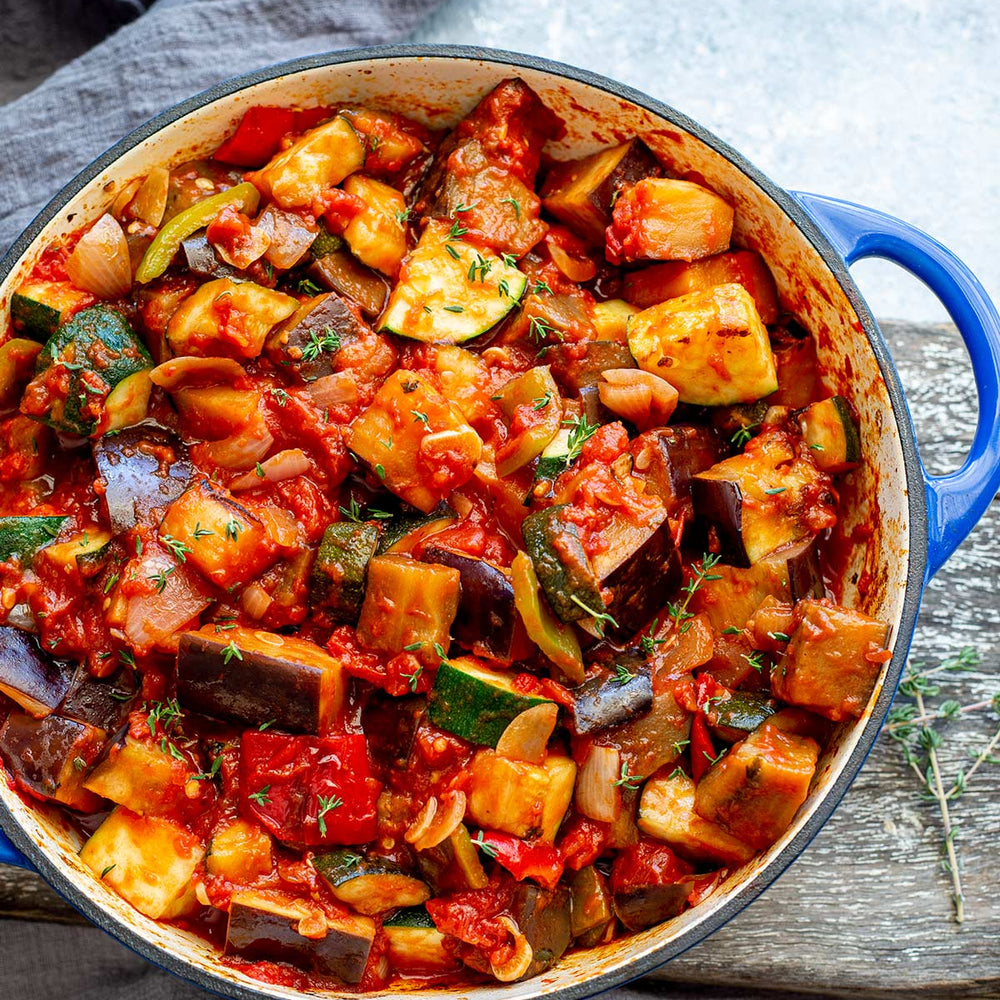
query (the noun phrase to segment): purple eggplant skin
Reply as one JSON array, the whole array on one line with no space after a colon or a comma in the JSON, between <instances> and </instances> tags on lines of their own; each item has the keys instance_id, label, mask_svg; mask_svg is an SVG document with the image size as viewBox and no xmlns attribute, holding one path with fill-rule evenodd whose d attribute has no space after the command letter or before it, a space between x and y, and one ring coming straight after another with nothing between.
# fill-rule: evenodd
<instances>
[{"instance_id":1,"label":"purple eggplant skin","mask_svg":"<svg viewBox=\"0 0 1000 1000\"><path fill-rule=\"evenodd\" d=\"M609 423L618 418L600 401L599 389L597 385L583 387L578 394L581 406L581 411L590 425Z\"/></svg>"},{"instance_id":2,"label":"purple eggplant skin","mask_svg":"<svg viewBox=\"0 0 1000 1000\"><path fill-rule=\"evenodd\" d=\"M412 749L417 727L426 709L426 697L418 696L398 698L375 689L368 697L362 710L361 725L366 736L370 760L378 778L383 781L394 771L404 770Z\"/></svg>"},{"instance_id":3,"label":"purple eggplant skin","mask_svg":"<svg viewBox=\"0 0 1000 1000\"><path fill-rule=\"evenodd\" d=\"M306 350L313 342L336 337L342 347L365 336L366 329L356 315L336 293L330 292L323 295L306 315L297 321L294 317L277 329L268 340L265 349L266 356L291 376L303 382L310 382L334 373L337 350Z\"/></svg>"},{"instance_id":4,"label":"purple eggplant skin","mask_svg":"<svg viewBox=\"0 0 1000 1000\"><path fill-rule=\"evenodd\" d=\"M168 505L184 492L193 474L193 467L189 460L186 446L171 431L150 422L129 427L114 435L107 435L94 442L93 451L98 472L106 484L102 505L106 507L112 531L117 534L132 528L140 521L145 521L152 509Z\"/></svg>"},{"instance_id":5,"label":"purple eggplant skin","mask_svg":"<svg viewBox=\"0 0 1000 1000\"><path fill-rule=\"evenodd\" d=\"M533 955L532 962L521 980L531 978L550 968L562 957L572 941L571 920L571 895L568 888L561 885L551 890L527 883L520 883L515 890L511 904L511 912L518 926L532 947Z\"/></svg>"},{"instance_id":6,"label":"purple eggplant skin","mask_svg":"<svg viewBox=\"0 0 1000 1000\"><path fill-rule=\"evenodd\" d=\"M457 615L452 627L452 637L461 645L473 651L476 655L503 663L510 663L519 618L515 605L511 579L503 570L482 559L429 544L423 550L422 561L446 566L460 570L461 596Z\"/></svg>"},{"instance_id":7,"label":"purple eggplant skin","mask_svg":"<svg viewBox=\"0 0 1000 1000\"><path fill-rule=\"evenodd\" d=\"M177 657L177 693L180 704L186 709L217 718L233 719L255 727L270 722L278 729L310 733L319 733L322 711L323 670L316 666L241 647L241 659L226 659L230 633L224 631L217 639L194 632L181 634Z\"/></svg>"},{"instance_id":8,"label":"purple eggplant skin","mask_svg":"<svg viewBox=\"0 0 1000 1000\"><path fill-rule=\"evenodd\" d=\"M548 348L545 358L557 383L571 395L579 394L583 389L596 387L600 381L601 374L607 369L630 368L638 367L627 345L612 341L595 340L583 344L555 344Z\"/></svg>"},{"instance_id":9,"label":"purple eggplant skin","mask_svg":"<svg viewBox=\"0 0 1000 1000\"><path fill-rule=\"evenodd\" d=\"M602 590L611 590L612 597L606 609L616 624L607 626L606 633L613 641L627 639L646 626L674 594L681 583L682 575L681 560L672 539L669 523L665 520L626 560L600 582Z\"/></svg>"},{"instance_id":10,"label":"purple eggplant skin","mask_svg":"<svg viewBox=\"0 0 1000 1000\"><path fill-rule=\"evenodd\" d=\"M99 797L83 789L82 782L105 745L107 733L92 726L54 714L38 720L22 712L10 712L0 729L0 754L19 786L29 793L84 811L92 811L100 805Z\"/></svg>"},{"instance_id":11,"label":"purple eggplant skin","mask_svg":"<svg viewBox=\"0 0 1000 1000\"><path fill-rule=\"evenodd\" d=\"M200 233L185 240L181 244L189 271L201 277L215 279L229 278L238 281L248 280L246 272L232 266L220 259L204 233Z\"/></svg>"},{"instance_id":12,"label":"purple eggplant skin","mask_svg":"<svg viewBox=\"0 0 1000 1000\"><path fill-rule=\"evenodd\" d=\"M709 480L696 478L691 480L691 496L696 516L694 537L696 541L707 542L709 533L714 532L719 544L719 553L723 562L739 568L748 568L751 564L743 539L742 526L743 494L737 482L725 480ZM709 551L704 543L701 550Z\"/></svg>"},{"instance_id":13,"label":"purple eggplant skin","mask_svg":"<svg viewBox=\"0 0 1000 1000\"><path fill-rule=\"evenodd\" d=\"M579 734L587 734L623 725L649 713L653 703L653 692L650 669L646 668L636 669L633 663L623 663L632 678L622 681L613 673L601 672L590 678L573 691L574 701L573 709L575 730Z\"/></svg>"},{"instance_id":14,"label":"purple eggplant skin","mask_svg":"<svg viewBox=\"0 0 1000 1000\"><path fill-rule=\"evenodd\" d=\"M693 515L691 492L692 477L709 468L721 459L723 454L721 442L712 428L707 426L678 424L665 428L645 432L636 439L632 447L635 463L634 470L646 479L649 492L660 497L664 501L669 517L683 515L690 519Z\"/></svg>"},{"instance_id":15,"label":"purple eggplant skin","mask_svg":"<svg viewBox=\"0 0 1000 1000\"><path fill-rule=\"evenodd\" d=\"M811 543L800 552L787 560L787 566L791 596L793 604L805 598L822 598L826 596L816 545Z\"/></svg>"},{"instance_id":16,"label":"purple eggplant skin","mask_svg":"<svg viewBox=\"0 0 1000 1000\"><path fill-rule=\"evenodd\" d=\"M613 895L614 910L620 921L628 930L639 931L676 916L684 911L692 887L689 882L679 882L674 884L645 886L624 892L618 892Z\"/></svg>"},{"instance_id":17,"label":"purple eggplant skin","mask_svg":"<svg viewBox=\"0 0 1000 1000\"><path fill-rule=\"evenodd\" d=\"M663 176L663 167L653 153L641 138L635 137L629 141L629 149L611 172L588 196L592 204L607 215L610 224L615 196L622 188L633 185L642 179L650 177L657 178Z\"/></svg>"},{"instance_id":18,"label":"purple eggplant skin","mask_svg":"<svg viewBox=\"0 0 1000 1000\"><path fill-rule=\"evenodd\" d=\"M248 905L235 898L230 908L225 949L225 954L236 954L251 960L283 961L304 969L333 977L347 984L357 984L363 976L374 937L374 923L370 921L371 935L362 932L363 921L345 917L343 928L331 926L323 939L311 939L300 935L293 927L296 918L273 912L261 906Z\"/></svg>"},{"instance_id":19,"label":"purple eggplant skin","mask_svg":"<svg viewBox=\"0 0 1000 1000\"><path fill-rule=\"evenodd\" d=\"M80 664L73 675L68 692L59 707L59 713L68 718L85 723L108 732L113 732L123 725L138 694L138 687L134 673L126 668L121 668L108 678L94 678L84 664Z\"/></svg>"},{"instance_id":20,"label":"purple eggplant skin","mask_svg":"<svg viewBox=\"0 0 1000 1000\"><path fill-rule=\"evenodd\" d=\"M55 711L69 691L73 668L49 657L39 649L36 638L25 632L8 626L0 626L0 692L9 696L31 715L39 719Z\"/></svg>"}]
</instances>

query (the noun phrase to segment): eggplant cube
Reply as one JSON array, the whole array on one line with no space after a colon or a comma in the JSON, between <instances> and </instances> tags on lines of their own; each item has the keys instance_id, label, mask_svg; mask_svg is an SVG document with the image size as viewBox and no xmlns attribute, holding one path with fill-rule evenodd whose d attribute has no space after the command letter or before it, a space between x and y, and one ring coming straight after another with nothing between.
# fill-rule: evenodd
<instances>
[{"instance_id":1,"label":"eggplant cube","mask_svg":"<svg viewBox=\"0 0 1000 1000\"><path fill-rule=\"evenodd\" d=\"M334 917L300 899L275 890L263 891L243 890L232 895L225 948L226 954L236 954L250 960L284 961L299 967L335 978L347 984L357 984L362 978L375 935L375 924L372 918L350 914Z\"/></svg>"},{"instance_id":2,"label":"eggplant cube","mask_svg":"<svg viewBox=\"0 0 1000 1000\"><path fill-rule=\"evenodd\" d=\"M312 571L311 601L314 606L323 608L333 621L341 623L353 623L357 621L365 594L368 565L377 549L381 532L380 526L371 522L361 523L342 521L328 526L325 530Z\"/></svg>"},{"instance_id":3,"label":"eggplant cube","mask_svg":"<svg viewBox=\"0 0 1000 1000\"><path fill-rule=\"evenodd\" d=\"M185 915L198 906L191 880L205 853L200 838L168 819L140 816L119 805L102 823L80 851L80 858L97 876L140 912L154 919L170 919Z\"/></svg>"},{"instance_id":4,"label":"eggplant cube","mask_svg":"<svg viewBox=\"0 0 1000 1000\"><path fill-rule=\"evenodd\" d=\"M703 819L694 811L695 783L682 771L676 770L669 776L658 776L647 781L641 795L637 825L643 832L668 844L680 853L694 861L731 866L743 864L755 854L754 850L743 841L726 832L721 826Z\"/></svg>"},{"instance_id":5,"label":"eggplant cube","mask_svg":"<svg viewBox=\"0 0 1000 1000\"><path fill-rule=\"evenodd\" d=\"M37 720L21 712L11 712L0 727L0 755L6 762L18 785L33 795L52 800L85 812L99 808L101 800L82 785L87 771L102 749L107 736L103 730L53 714Z\"/></svg>"},{"instance_id":6,"label":"eggplant cube","mask_svg":"<svg viewBox=\"0 0 1000 1000\"><path fill-rule=\"evenodd\" d=\"M366 462L388 489L408 503L428 514L448 493L468 482L480 457L483 443L475 430L467 424L461 411L436 390L425 378L411 371L397 370L384 382L372 403L353 423L348 442L350 449Z\"/></svg>"},{"instance_id":7,"label":"eggplant cube","mask_svg":"<svg viewBox=\"0 0 1000 1000\"><path fill-rule=\"evenodd\" d=\"M651 307L633 317L629 325L629 346L640 367L663 378L677 388L680 402L708 406L718 406L756 401L778 389L777 375L767 330L749 293L740 284L730 283L676 298Z\"/></svg>"},{"instance_id":8,"label":"eggplant cube","mask_svg":"<svg viewBox=\"0 0 1000 1000\"><path fill-rule=\"evenodd\" d=\"M7 626L0 626L0 692L8 696L33 717L40 718L56 710L70 687L71 675L64 665L42 654L35 639L23 631Z\"/></svg>"},{"instance_id":9,"label":"eggplant cube","mask_svg":"<svg viewBox=\"0 0 1000 1000\"><path fill-rule=\"evenodd\" d=\"M553 843L559 827L572 798L577 767L570 758L550 755L545 764L541 766L501 756L491 750L481 750L474 756L470 769L469 816L481 826L525 838L538 838L547 843Z\"/></svg>"},{"instance_id":10,"label":"eggplant cube","mask_svg":"<svg viewBox=\"0 0 1000 1000\"><path fill-rule=\"evenodd\" d=\"M515 889L510 908L518 927L532 948L532 961L521 979L529 979L551 968L562 956L568 948L572 938L571 921L571 893L564 885L551 890L527 883L521 883Z\"/></svg>"},{"instance_id":11,"label":"eggplant cube","mask_svg":"<svg viewBox=\"0 0 1000 1000\"><path fill-rule=\"evenodd\" d=\"M102 506L106 506L112 529L116 534L130 529L140 520L146 520L150 509L167 505L177 499L186 488L193 473L186 446L170 431L147 424L124 429L115 435L106 435L93 443L93 452L97 469L105 484Z\"/></svg>"},{"instance_id":12,"label":"eggplant cube","mask_svg":"<svg viewBox=\"0 0 1000 1000\"><path fill-rule=\"evenodd\" d=\"M188 632L181 635L177 658L178 698L185 707L207 715L233 719L255 726L270 722L282 729L318 734L329 730L342 710L346 693L347 677L341 664L317 645L307 640L238 626L224 630L207 625L197 632Z\"/></svg>"},{"instance_id":13,"label":"eggplant cube","mask_svg":"<svg viewBox=\"0 0 1000 1000\"><path fill-rule=\"evenodd\" d=\"M156 746L126 737L122 743L113 745L86 779L85 786L89 791L137 813L145 815L158 815L174 810L179 802L184 802L184 787L191 775L190 766Z\"/></svg>"},{"instance_id":14,"label":"eggplant cube","mask_svg":"<svg viewBox=\"0 0 1000 1000\"><path fill-rule=\"evenodd\" d=\"M775 842L792 822L796 812L805 800L818 761L819 745L813 739L784 732L769 722L765 722L744 740L734 745L728 754L710 768L697 785L694 806L696 813L704 819L721 825L727 832L757 850L765 849Z\"/></svg>"},{"instance_id":15,"label":"eggplant cube","mask_svg":"<svg viewBox=\"0 0 1000 1000\"><path fill-rule=\"evenodd\" d=\"M612 222L612 207L620 190L646 177L660 177L663 172L660 162L641 139L634 138L623 144L602 150L581 159L555 164L547 176L541 192L546 210L577 233L596 245L604 244L606 227Z\"/></svg>"},{"instance_id":16,"label":"eggplant cube","mask_svg":"<svg viewBox=\"0 0 1000 1000\"><path fill-rule=\"evenodd\" d=\"M163 536L170 536L187 547L186 559L210 581L220 587L227 588L252 580L275 561L279 553L260 518L236 502L228 491L200 478L197 483L171 504L162 521L160 531Z\"/></svg>"},{"instance_id":17,"label":"eggplant cube","mask_svg":"<svg viewBox=\"0 0 1000 1000\"><path fill-rule=\"evenodd\" d=\"M646 480L648 492L660 497L666 506L668 516L675 517L682 515L689 519L693 516L690 483L693 476L709 468L722 457L720 441L712 429L706 426L677 424L670 427L648 431L638 436L633 442L631 448L634 460L634 472Z\"/></svg>"},{"instance_id":18,"label":"eggplant cube","mask_svg":"<svg viewBox=\"0 0 1000 1000\"><path fill-rule=\"evenodd\" d=\"M577 734L586 734L622 725L648 713L653 705L653 689L650 673L648 669L637 671L623 682L615 676L600 674L588 680L574 691L574 726Z\"/></svg>"},{"instance_id":19,"label":"eggplant cube","mask_svg":"<svg viewBox=\"0 0 1000 1000\"><path fill-rule=\"evenodd\" d=\"M336 293L327 293L308 300L299 307L296 312L270 335L265 346L266 356L288 374L304 382L311 382L335 372L335 361L340 348L357 341L365 335L367 329L352 309Z\"/></svg>"},{"instance_id":20,"label":"eggplant cube","mask_svg":"<svg viewBox=\"0 0 1000 1000\"><path fill-rule=\"evenodd\" d=\"M356 633L362 643L372 649L392 655L398 654L414 646L414 654L425 663L436 664L442 659L435 649L448 649L450 629L458 610L461 576L459 570L449 567L418 562L404 555L389 554L372 559L369 565L368 585Z\"/></svg>"},{"instance_id":21,"label":"eggplant cube","mask_svg":"<svg viewBox=\"0 0 1000 1000\"><path fill-rule=\"evenodd\" d=\"M123 723L138 693L135 676L130 670L122 668L108 678L94 678L84 663L80 664L74 674L68 691L59 708L60 714L89 724L110 733L116 732Z\"/></svg>"},{"instance_id":22,"label":"eggplant cube","mask_svg":"<svg viewBox=\"0 0 1000 1000\"><path fill-rule=\"evenodd\" d=\"M860 717L870 698L885 661L884 648L888 631L887 625L854 610L838 606L825 599L807 599L799 602L794 611L794 624L784 660L772 671L771 684L775 697L794 705L806 708L833 721Z\"/></svg>"}]
</instances>

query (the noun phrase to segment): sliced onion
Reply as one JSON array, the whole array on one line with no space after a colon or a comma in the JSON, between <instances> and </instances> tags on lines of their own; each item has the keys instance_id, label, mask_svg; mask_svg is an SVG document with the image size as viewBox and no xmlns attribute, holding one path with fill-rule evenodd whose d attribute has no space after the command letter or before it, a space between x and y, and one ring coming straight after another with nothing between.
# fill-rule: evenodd
<instances>
[{"instance_id":1,"label":"sliced onion","mask_svg":"<svg viewBox=\"0 0 1000 1000\"><path fill-rule=\"evenodd\" d=\"M241 596L241 603L244 611L252 618L256 620L261 619L268 610L272 602L272 598L263 587L256 583L251 583L244 590Z\"/></svg>"},{"instance_id":2,"label":"sliced onion","mask_svg":"<svg viewBox=\"0 0 1000 1000\"><path fill-rule=\"evenodd\" d=\"M314 223L311 228L299 215L279 209L272 204L268 204L257 223L260 228L269 234L271 241L264 255L267 261L279 269L288 269L296 265L305 255L316 238L318 230Z\"/></svg>"},{"instance_id":3,"label":"sliced onion","mask_svg":"<svg viewBox=\"0 0 1000 1000\"><path fill-rule=\"evenodd\" d=\"M271 237L262 227L251 225L247 234L229 243L215 243L211 244L219 258L234 267L244 270L264 255L271 243Z\"/></svg>"},{"instance_id":4,"label":"sliced onion","mask_svg":"<svg viewBox=\"0 0 1000 1000\"><path fill-rule=\"evenodd\" d=\"M280 508L271 506L264 506L256 511L268 534L279 548L292 548L296 546L298 541L298 524L295 518L290 512Z\"/></svg>"},{"instance_id":5,"label":"sliced onion","mask_svg":"<svg viewBox=\"0 0 1000 1000\"><path fill-rule=\"evenodd\" d=\"M286 449L275 454L259 465L259 468L232 481L229 485L231 491L236 492L255 488L266 482L271 483L301 475L310 470L312 463L301 449Z\"/></svg>"},{"instance_id":6,"label":"sliced onion","mask_svg":"<svg viewBox=\"0 0 1000 1000\"><path fill-rule=\"evenodd\" d=\"M678 392L670 383L656 375L637 369L623 368L606 370L602 374L602 380L598 386L600 400L611 411L634 424L640 430L664 426L676 408L678 400Z\"/></svg>"},{"instance_id":7,"label":"sliced onion","mask_svg":"<svg viewBox=\"0 0 1000 1000\"><path fill-rule=\"evenodd\" d=\"M129 292L132 286L132 273L129 249L125 234L117 220L111 215L106 213L83 235L66 261L66 272L73 283L78 287L105 299L121 298Z\"/></svg>"},{"instance_id":8,"label":"sliced onion","mask_svg":"<svg viewBox=\"0 0 1000 1000\"><path fill-rule=\"evenodd\" d=\"M262 412L258 408L243 428L229 437L199 446L204 456L213 463L228 469L242 469L251 467L265 457L275 441L268 429Z\"/></svg>"},{"instance_id":9,"label":"sliced onion","mask_svg":"<svg viewBox=\"0 0 1000 1000\"><path fill-rule=\"evenodd\" d=\"M321 377L310 383L306 387L314 402L321 407L331 407L343 405L355 405L359 397L355 378L353 373L349 371L343 371Z\"/></svg>"},{"instance_id":10,"label":"sliced onion","mask_svg":"<svg viewBox=\"0 0 1000 1000\"><path fill-rule=\"evenodd\" d=\"M611 823L617 819L621 808L620 791L614 783L620 777L620 756L618 750L611 747L593 746L579 771L575 792L575 805L584 816L597 821Z\"/></svg>"},{"instance_id":11,"label":"sliced onion","mask_svg":"<svg viewBox=\"0 0 1000 1000\"><path fill-rule=\"evenodd\" d=\"M162 222L167 200L170 176L168 171L162 166L152 168L136 194L131 204L131 214L151 226L159 227Z\"/></svg>"},{"instance_id":12,"label":"sliced onion","mask_svg":"<svg viewBox=\"0 0 1000 1000\"><path fill-rule=\"evenodd\" d=\"M514 920L506 915L502 915L497 919L510 933L514 939L515 945L513 953L509 959L498 965L491 961L490 965L491 971L495 978L501 982L513 982L525 975L533 961L533 951L532 947Z\"/></svg>"},{"instance_id":13,"label":"sliced onion","mask_svg":"<svg viewBox=\"0 0 1000 1000\"><path fill-rule=\"evenodd\" d=\"M558 714L558 706L550 702L537 705L520 713L508 724L497 743L496 752L501 756L538 765L542 764L545 758L546 748L554 730Z\"/></svg>"},{"instance_id":14,"label":"sliced onion","mask_svg":"<svg viewBox=\"0 0 1000 1000\"><path fill-rule=\"evenodd\" d=\"M124 632L130 644L137 650L146 651L155 646L161 646L212 602L193 572L178 564L166 551L149 547L134 568L135 576L141 580L157 577L166 573L164 589L129 598L126 606Z\"/></svg>"},{"instance_id":15,"label":"sliced onion","mask_svg":"<svg viewBox=\"0 0 1000 1000\"><path fill-rule=\"evenodd\" d=\"M596 265L589 259L581 260L570 256L559 246L550 239L547 244L553 262L566 277L575 282L583 282L591 280L596 274Z\"/></svg>"},{"instance_id":16,"label":"sliced onion","mask_svg":"<svg viewBox=\"0 0 1000 1000\"><path fill-rule=\"evenodd\" d=\"M129 182L119 193L114 200L109 210L110 214L120 220L127 206L128 206L143 183L141 179L137 178Z\"/></svg>"},{"instance_id":17,"label":"sliced onion","mask_svg":"<svg viewBox=\"0 0 1000 1000\"><path fill-rule=\"evenodd\" d=\"M467 803L465 792L458 790L444 793L440 803L433 795L427 802L414 822L407 830L403 837L418 850L426 850L437 846L452 835L464 819Z\"/></svg>"}]
</instances>

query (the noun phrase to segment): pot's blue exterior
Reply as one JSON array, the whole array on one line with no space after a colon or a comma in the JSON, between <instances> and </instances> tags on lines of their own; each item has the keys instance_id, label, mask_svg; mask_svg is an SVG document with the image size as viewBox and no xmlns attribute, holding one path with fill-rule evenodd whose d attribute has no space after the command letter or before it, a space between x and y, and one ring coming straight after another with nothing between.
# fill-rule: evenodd
<instances>
[{"instance_id":1,"label":"pot's blue exterior","mask_svg":"<svg viewBox=\"0 0 1000 1000\"><path fill-rule=\"evenodd\" d=\"M899 220L869 208L816 195L783 191L722 141L683 114L639 92L598 75L546 59L499 50L453 45L403 45L374 47L318 55L267 68L221 84L178 105L133 131L91 164L59 192L0 260L0 280L5 276L66 201L125 152L174 121L204 105L254 84L288 74L345 62L390 60L410 57L484 61L535 70L585 83L671 120L725 157L782 207L792 222L805 234L836 277L858 313L887 386L903 449L910 528L909 578L890 673L850 761L804 827L760 875L751 879L692 934L624 969L584 981L560 992L566 1000L580 1000L644 975L721 927L778 877L817 834L845 792L873 746L894 694L910 645L923 587L973 528L1000 486L1000 317L979 282L959 259L930 237ZM917 451L912 422L896 369L870 312L849 275L848 265L869 255L891 259L919 277L938 295L960 330L968 348L979 394L980 416L969 457L958 472L938 477L928 475ZM0 805L0 823L17 842L16 846L0 827L0 862L37 870L89 919L146 959L215 993L252 1000L269 997L267 986L251 987L224 980L185 963L148 941L135 928L117 923L77 890Z\"/></svg>"}]
</instances>

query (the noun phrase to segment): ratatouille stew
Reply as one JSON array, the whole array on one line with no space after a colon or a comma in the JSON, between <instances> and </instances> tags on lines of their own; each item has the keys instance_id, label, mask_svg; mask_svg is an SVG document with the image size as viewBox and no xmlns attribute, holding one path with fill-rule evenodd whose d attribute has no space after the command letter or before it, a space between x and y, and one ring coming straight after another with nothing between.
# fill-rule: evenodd
<instances>
[{"instance_id":1,"label":"ratatouille stew","mask_svg":"<svg viewBox=\"0 0 1000 1000\"><path fill-rule=\"evenodd\" d=\"M680 176L638 137L569 162L545 155L562 123L521 80L504 80L450 132L437 133L396 113L365 107L252 107L210 158L158 168L111 191L104 215L46 248L13 296L0 359L0 702L0 754L19 792L57 807L82 836L81 862L140 913L193 930L218 945L221 961L271 983L373 991L401 978L508 982L539 975L571 948L590 948L677 916L783 834L807 796L821 750L836 724L862 715L888 653L886 625L835 601L822 539L838 518L837 480L863 460L851 404L823 387L812 336L784 312L764 259L732 243L734 208L698 176Z\"/></svg>"}]
</instances>

